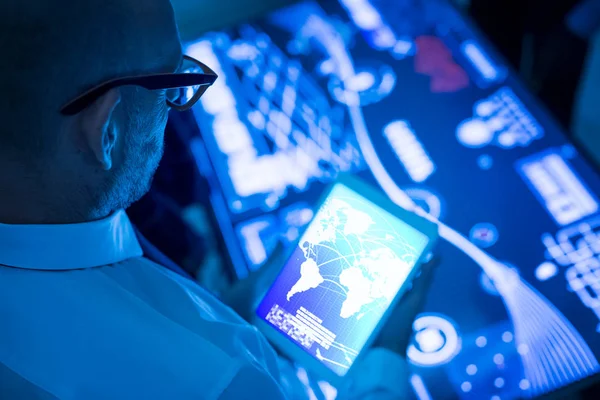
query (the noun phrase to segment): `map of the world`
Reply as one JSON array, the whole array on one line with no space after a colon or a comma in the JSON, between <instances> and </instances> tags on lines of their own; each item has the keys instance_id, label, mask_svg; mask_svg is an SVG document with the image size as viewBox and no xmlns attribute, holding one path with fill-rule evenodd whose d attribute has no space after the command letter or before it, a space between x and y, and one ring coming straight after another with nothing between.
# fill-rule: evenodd
<instances>
[{"instance_id":1,"label":"map of the world","mask_svg":"<svg viewBox=\"0 0 600 400\"><path fill-rule=\"evenodd\" d=\"M295 250L272 287L259 306L258 314L336 372L342 374L349 368L418 259L428 241L427 237L410 226L339 183L334 188L301 238Z\"/></svg>"}]
</instances>

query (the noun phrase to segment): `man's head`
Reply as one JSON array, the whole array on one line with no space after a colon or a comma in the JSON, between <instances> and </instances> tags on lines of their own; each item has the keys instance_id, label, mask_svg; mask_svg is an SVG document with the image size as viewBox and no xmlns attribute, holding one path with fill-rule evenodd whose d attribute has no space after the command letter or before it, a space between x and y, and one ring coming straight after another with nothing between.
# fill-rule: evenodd
<instances>
[{"instance_id":1,"label":"man's head","mask_svg":"<svg viewBox=\"0 0 600 400\"><path fill-rule=\"evenodd\" d=\"M18 216L16 220L46 222L71 222L103 217L115 209L126 207L145 193L162 154L163 135L168 111L165 100L166 91L154 91L128 86L110 90L101 96L90 106L73 116L61 116L61 107L85 91L109 79L153 73L175 72L181 60L181 48L172 10L168 0L37 0L26 2L19 0L7 0L0 5L0 45L3 50L3 60L0 64L0 112L3 124L0 129L0 209L13 209L17 205L31 217ZM0 221L8 222L7 216L0 211Z\"/></svg>"}]
</instances>

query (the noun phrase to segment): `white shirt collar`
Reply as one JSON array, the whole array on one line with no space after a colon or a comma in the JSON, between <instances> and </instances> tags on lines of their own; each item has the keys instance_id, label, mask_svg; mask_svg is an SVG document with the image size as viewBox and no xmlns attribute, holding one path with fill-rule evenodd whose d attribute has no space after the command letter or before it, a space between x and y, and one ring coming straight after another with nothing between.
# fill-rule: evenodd
<instances>
[{"instance_id":1,"label":"white shirt collar","mask_svg":"<svg viewBox=\"0 0 600 400\"><path fill-rule=\"evenodd\" d=\"M0 224L0 265L29 269L46 270L69 270L96 267L116 263L129 258L142 256L142 251L129 218L124 211L121 210L102 220L76 224L52 225L14 225Z\"/></svg>"}]
</instances>

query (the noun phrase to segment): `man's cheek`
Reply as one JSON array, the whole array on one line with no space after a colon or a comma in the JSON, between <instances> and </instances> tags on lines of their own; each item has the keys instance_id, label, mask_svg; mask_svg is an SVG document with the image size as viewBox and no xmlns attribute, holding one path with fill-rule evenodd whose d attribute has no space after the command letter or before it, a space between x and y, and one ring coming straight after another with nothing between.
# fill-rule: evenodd
<instances>
[{"instance_id":1,"label":"man's cheek","mask_svg":"<svg viewBox=\"0 0 600 400\"><path fill-rule=\"evenodd\" d=\"M150 131L151 131L161 138L162 138L167 123L168 117L168 109L166 105L161 105L154 108L151 113L148 121L148 126Z\"/></svg>"}]
</instances>

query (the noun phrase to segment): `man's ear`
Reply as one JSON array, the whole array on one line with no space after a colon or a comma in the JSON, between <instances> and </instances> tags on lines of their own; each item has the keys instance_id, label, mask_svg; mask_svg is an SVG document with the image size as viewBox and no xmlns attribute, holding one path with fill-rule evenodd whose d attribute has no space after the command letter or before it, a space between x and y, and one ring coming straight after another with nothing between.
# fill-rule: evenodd
<instances>
[{"instance_id":1,"label":"man's ear","mask_svg":"<svg viewBox=\"0 0 600 400\"><path fill-rule=\"evenodd\" d=\"M121 98L119 89L111 89L99 98L91 105L81 112L79 116L80 120L80 136L78 141L82 146L84 151L89 151L97 163L105 170L110 170L112 166L112 157L113 149L117 140L117 132L111 124L112 115Z\"/></svg>"}]
</instances>

